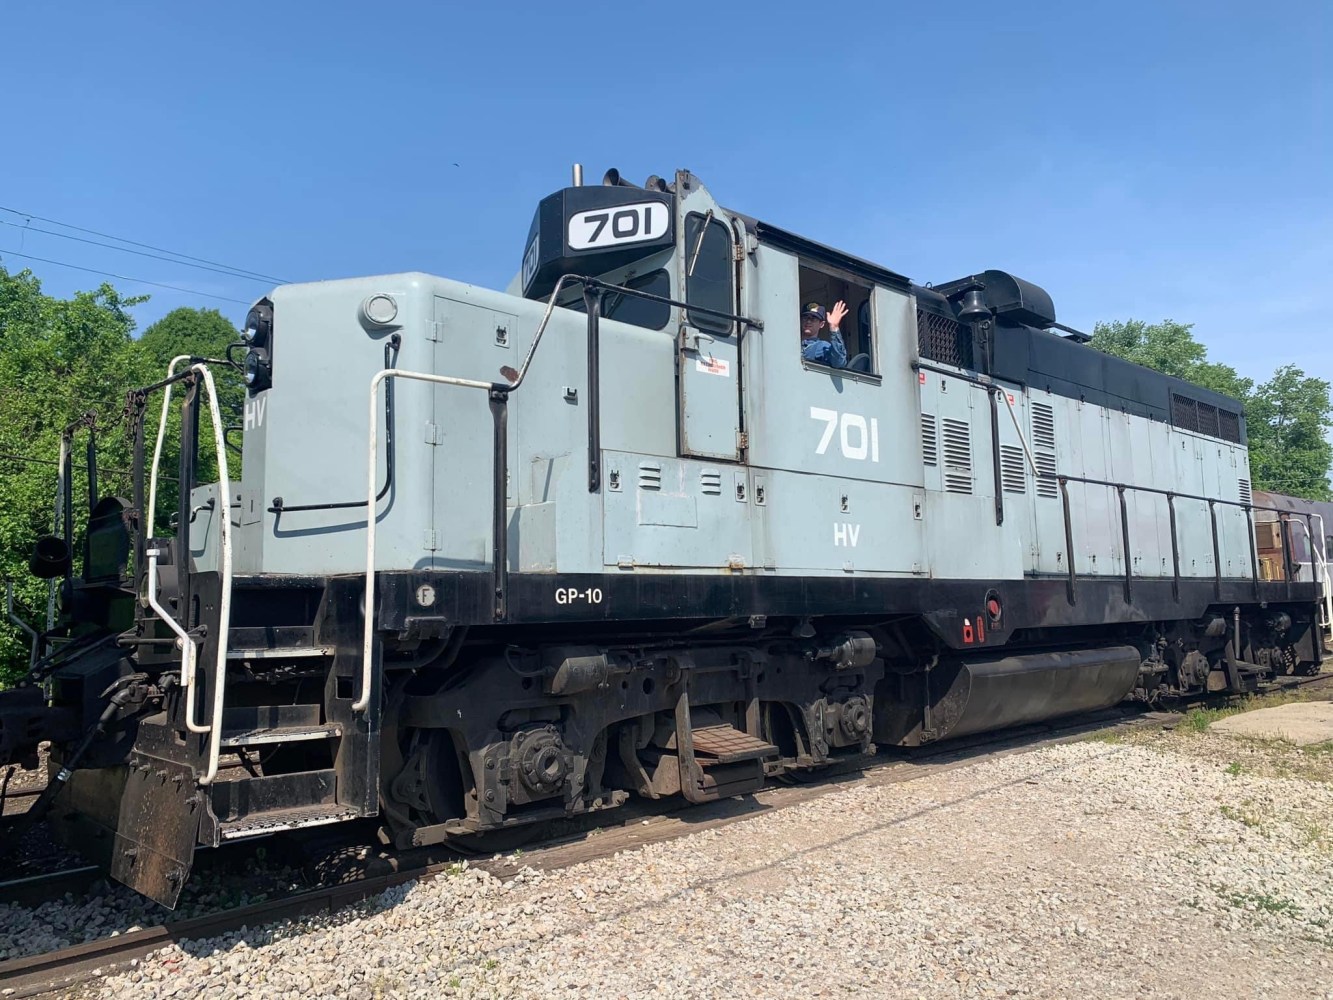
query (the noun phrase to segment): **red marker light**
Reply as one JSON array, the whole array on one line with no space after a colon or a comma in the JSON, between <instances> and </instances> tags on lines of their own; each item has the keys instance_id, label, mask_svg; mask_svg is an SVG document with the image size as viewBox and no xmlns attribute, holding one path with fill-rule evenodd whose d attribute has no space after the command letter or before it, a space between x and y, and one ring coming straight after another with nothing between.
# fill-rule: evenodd
<instances>
[{"instance_id":1,"label":"red marker light","mask_svg":"<svg viewBox=\"0 0 1333 1000\"><path fill-rule=\"evenodd\" d=\"M926 377L926 373L923 371L919 371L919 384L925 384L927 380Z\"/></svg>"},{"instance_id":2,"label":"red marker light","mask_svg":"<svg viewBox=\"0 0 1333 1000\"><path fill-rule=\"evenodd\" d=\"M991 598L987 603L987 609L992 619L999 619L1001 612L1001 607L999 602L997 599Z\"/></svg>"}]
</instances>

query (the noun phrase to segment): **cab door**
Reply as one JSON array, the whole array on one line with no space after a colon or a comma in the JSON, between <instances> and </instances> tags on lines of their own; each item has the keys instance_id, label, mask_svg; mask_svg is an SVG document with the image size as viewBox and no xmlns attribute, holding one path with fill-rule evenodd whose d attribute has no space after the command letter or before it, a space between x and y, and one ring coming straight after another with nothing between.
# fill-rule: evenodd
<instances>
[{"instance_id":1,"label":"cab door","mask_svg":"<svg viewBox=\"0 0 1333 1000\"><path fill-rule=\"evenodd\" d=\"M731 314L737 313L732 219L690 173L682 171L677 174L677 232L682 234L678 262L678 286L688 307L682 311L677 344L678 434L681 455L734 461L740 458L740 379L737 323L701 311Z\"/></svg>"}]
</instances>

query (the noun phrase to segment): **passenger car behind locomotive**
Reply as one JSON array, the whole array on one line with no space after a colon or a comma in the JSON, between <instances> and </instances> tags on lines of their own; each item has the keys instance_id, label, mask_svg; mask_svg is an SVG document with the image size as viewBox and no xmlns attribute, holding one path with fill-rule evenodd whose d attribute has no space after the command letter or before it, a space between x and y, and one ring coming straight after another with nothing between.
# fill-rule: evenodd
<instances>
[{"instance_id":1,"label":"passenger car behind locomotive","mask_svg":"<svg viewBox=\"0 0 1333 1000\"><path fill-rule=\"evenodd\" d=\"M133 498L95 498L80 560L68 518L33 569L63 579L60 624L43 639L37 686L10 693L0 710L0 752L17 757L49 737L59 795L49 821L128 885L173 906L197 847L362 817L379 817L386 843L435 844L618 805L631 795L705 800L756 790L767 776L892 744L905 746L1114 704L1207 690L1244 691L1276 673L1319 669L1324 531L1315 514L1272 510L1283 572L1261 579L1254 520L1271 512L1251 495L1243 413L1236 402L1095 351L1060 332L1050 297L1035 285L995 270L925 289L884 268L726 209L687 170L636 188L611 171L602 186L568 186L539 203L514 283L503 294L418 272L278 287L246 319L243 471L230 478L210 379L225 366L181 358L163 382L130 395L138 458ZM849 367L837 370L801 360L797 322L801 302L846 300ZM158 408L182 426L179 509L156 510L160 459L148 453ZM221 483L196 484L200 441L224 459ZM1310 561L1291 558L1298 536Z\"/></svg>"}]
</instances>

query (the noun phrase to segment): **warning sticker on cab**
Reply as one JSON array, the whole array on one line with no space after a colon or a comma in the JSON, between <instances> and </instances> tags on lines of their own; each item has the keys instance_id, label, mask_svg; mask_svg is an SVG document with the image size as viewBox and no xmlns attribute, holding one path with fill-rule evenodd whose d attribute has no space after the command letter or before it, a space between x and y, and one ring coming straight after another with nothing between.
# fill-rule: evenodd
<instances>
[{"instance_id":1,"label":"warning sticker on cab","mask_svg":"<svg viewBox=\"0 0 1333 1000\"><path fill-rule=\"evenodd\" d=\"M719 376L729 377L730 372L728 360L713 358L701 358L696 361L696 367L698 371Z\"/></svg>"}]
</instances>

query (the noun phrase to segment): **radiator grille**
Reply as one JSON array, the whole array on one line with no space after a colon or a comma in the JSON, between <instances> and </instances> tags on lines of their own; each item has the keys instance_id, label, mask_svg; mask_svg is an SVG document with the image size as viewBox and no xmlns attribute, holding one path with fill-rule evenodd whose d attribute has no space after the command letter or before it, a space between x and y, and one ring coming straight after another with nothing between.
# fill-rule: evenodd
<instances>
[{"instance_id":1,"label":"radiator grille","mask_svg":"<svg viewBox=\"0 0 1333 1000\"><path fill-rule=\"evenodd\" d=\"M1176 427L1236 443L1240 443L1240 416L1238 412L1226 409L1177 393L1172 393L1171 402L1172 423Z\"/></svg>"},{"instance_id":2,"label":"radiator grille","mask_svg":"<svg viewBox=\"0 0 1333 1000\"><path fill-rule=\"evenodd\" d=\"M922 413L922 452L924 465L935 467L938 463L938 433L936 419L934 414Z\"/></svg>"},{"instance_id":3,"label":"radiator grille","mask_svg":"<svg viewBox=\"0 0 1333 1000\"><path fill-rule=\"evenodd\" d=\"M1240 443L1240 425L1239 414L1225 409L1219 409L1218 413L1219 419L1219 436L1223 439L1235 443Z\"/></svg>"},{"instance_id":4,"label":"radiator grille","mask_svg":"<svg viewBox=\"0 0 1333 1000\"><path fill-rule=\"evenodd\" d=\"M1011 445L1001 445L1001 477L1003 489L1007 493L1022 494L1026 493L1025 457L1021 446Z\"/></svg>"},{"instance_id":5,"label":"radiator grille","mask_svg":"<svg viewBox=\"0 0 1333 1000\"><path fill-rule=\"evenodd\" d=\"M942 362L968 369L973 368L972 338L970 329L950 318L937 315L917 308L918 345L920 356L924 359Z\"/></svg>"},{"instance_id":6,"label":"radiator grille","mask_svg":"<svg viewBox=\"0 0 1333 1000\"><path fill-rule=\"evenodd\" d=\"M944 489L949 492L971 494L973 490L972 463L970 433L970 426L967 422L945 417L942 421L942 438L944 461Z\"/></svg>"}]
</instances>

